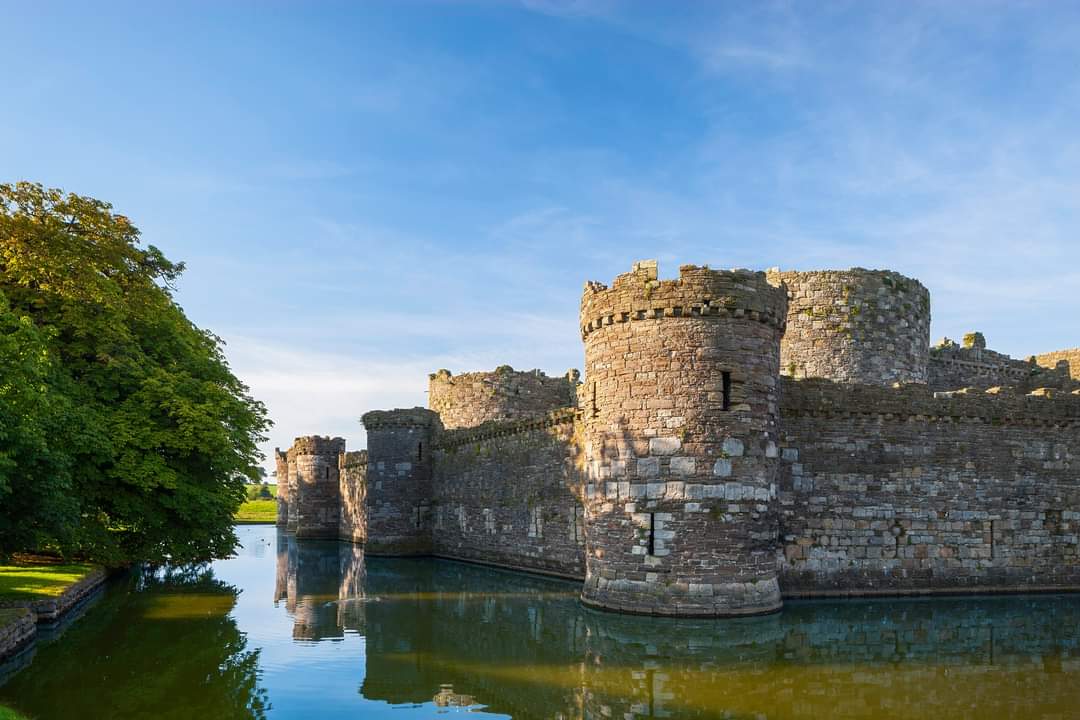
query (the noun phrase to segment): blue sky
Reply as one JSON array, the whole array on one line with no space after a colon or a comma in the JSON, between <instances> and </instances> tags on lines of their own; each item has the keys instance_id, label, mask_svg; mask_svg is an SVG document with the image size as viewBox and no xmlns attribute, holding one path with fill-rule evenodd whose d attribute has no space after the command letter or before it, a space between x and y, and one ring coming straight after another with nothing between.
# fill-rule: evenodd
<instances>
[{"instance_id":1,"label":"blue sky","mask_svg":"<svg viewBox=\"0 0 1080 720\"><path fill-rule=\"evenodd\" d=\"M1080 4L1061 2L844 3L527 1L523 2L360 2L64 3L0 1L5 72L0 103L0 179L30 179L110 201L171 258L188 262L178 298L194 321L224 337L232 367L268 405L276 424L268 447L288 445L295 434L341 434L361 448L360 414L368 409L426 404L427 373L444 366L457 373L504 364L559 373L583 363L576 313L584 280L608 281L638 258L659 258L662 276L674 276L679 264L788 269L871 267L894 269L922 280L933 293L933 338L981 329L992 347L1019 356L1080 345Z\"/></svg>"}]
</instances>

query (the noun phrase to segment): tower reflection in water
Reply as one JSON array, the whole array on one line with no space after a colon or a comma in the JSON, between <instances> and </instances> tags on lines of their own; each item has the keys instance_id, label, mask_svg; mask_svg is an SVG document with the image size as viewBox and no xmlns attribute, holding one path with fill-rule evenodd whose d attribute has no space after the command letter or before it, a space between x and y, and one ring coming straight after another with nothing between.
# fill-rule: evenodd
<instances>
[{"instance_id":1,"label":"tower reflection in water","mask_svg":"<svg viewBox=\"0 0 1080 720\"><path fill-rule=\"evenodd\" d=\"M303 642L341 639L348 630L366 637L366 670L358 691L364 698L394 704L432 703L443 708L474 706L516 718L735 718L919 716L964 717L981 707L1001 718L1074 713L1080 676L1080 602L1074 597L1025 597L792 603L782 614L726 621L678 620L609 614L585 609L578 601L579 584L437 560L365 558L359 546L335 542L303 541L278 533L276 599L294 619L293 639Z\"/></svg>"}]
</instances>

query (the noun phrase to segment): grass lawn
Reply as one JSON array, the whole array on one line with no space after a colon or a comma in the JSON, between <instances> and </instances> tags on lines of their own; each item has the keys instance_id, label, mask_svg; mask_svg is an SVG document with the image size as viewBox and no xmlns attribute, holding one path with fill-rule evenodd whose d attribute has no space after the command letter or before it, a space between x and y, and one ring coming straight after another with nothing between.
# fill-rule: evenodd
<instances>
[{"instance_id":1,"label":"grass lawn","mask_svg":"<svg viewBox=\"0 0 1080 720\"><path fill-rule=\"evenodd\" d=\"M4 706L0 706L0 720L27 720L24 716Z\"/></svg>"},{"instance_id":2,"label":"grass lawn","mask_svg":"<svg viewBox=\"0 0 1080 720\"><path fill-rule=\"evenodd\" d=\"M0 565L0 600L23 600L32 601L60 595L63 591L97 568L90 564L19 563L12 565Z\"/></svg>"},{"instance_id":3,"label":"grass lawn","mask_svg":"<svg viewBox=\"0 0 1080 720\"><path fill-rule=\"evenodd\" d=\"M235 517L236 522L241 523L272 523L276 522L277 516L277 500L255 500L244 502L240 507Z\"/></svg>"}]
</instances>

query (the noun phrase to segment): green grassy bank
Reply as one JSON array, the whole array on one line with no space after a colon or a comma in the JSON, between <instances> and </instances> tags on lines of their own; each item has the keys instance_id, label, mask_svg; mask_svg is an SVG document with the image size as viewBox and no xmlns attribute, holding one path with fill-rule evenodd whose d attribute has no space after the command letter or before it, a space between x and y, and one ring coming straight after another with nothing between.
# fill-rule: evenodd
<instances>
[{"instance_id":1,"label":"green grassy bank","mask_svg":"<svg viewBox=\"0 0 1080 720\"><path fill-rule=\"evenodd\" d=\"M0 603L5 604L24 601L29 602L58 596L71 586L96 569L96 565L81 563L69 563L37 562L30 560L7 565L0 565Z\"/></svg>"},{"instance_id":2,"label":"green grassy bank","mask_svg":"<svg viewBox=\"0 0 1080 720\"><path fill-rule=\"evenodd\" d=\"M272 523L276 522L277 514L277 500L269 499L271 500L248 500L242 504L236 514L235 518L236 522L241 524L248 523Z\"/></svg>"},{"instance_id":3,"label":"green grassy bank","mask_svg":"<svg viewBox=\"0 0 1080 720\"><path fill-rule=\"evenodd\" d=\"M27 720L26 717L9 708L0 705L0 720Z\"/></svg>"}]
</instances>

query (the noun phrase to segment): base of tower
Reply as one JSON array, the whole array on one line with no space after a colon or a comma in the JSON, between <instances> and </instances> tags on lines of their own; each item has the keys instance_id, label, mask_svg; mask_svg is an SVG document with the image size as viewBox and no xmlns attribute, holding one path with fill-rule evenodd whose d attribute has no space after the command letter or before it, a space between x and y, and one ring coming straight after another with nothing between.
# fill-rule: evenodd
<instances>
[{"instance_id":1,"label":"base of tower","mask_svg":"<svg viewBox=\"0 0 1080 720\"><path fill-rule=\"evenodd\" d=\"M652 588L637 587L645 584L628 581L607 581L602 588L599 582L587 583L581 595L581 602L588 607L604 611L653 616L710 618L741 617L774 613L783 608L778 579L770 578L747 583L719 583L711 585L693 585L694 592L680 592L678 588L667 586Z\"/></svg>"}]
</instances>

